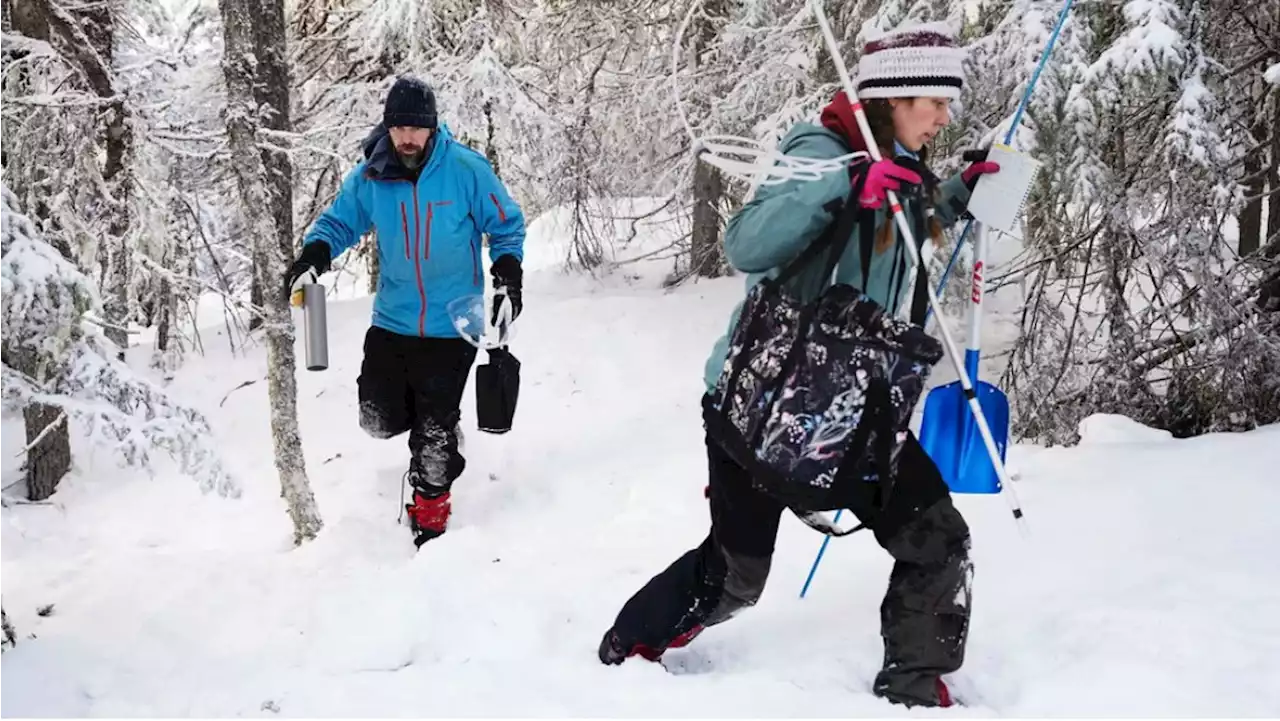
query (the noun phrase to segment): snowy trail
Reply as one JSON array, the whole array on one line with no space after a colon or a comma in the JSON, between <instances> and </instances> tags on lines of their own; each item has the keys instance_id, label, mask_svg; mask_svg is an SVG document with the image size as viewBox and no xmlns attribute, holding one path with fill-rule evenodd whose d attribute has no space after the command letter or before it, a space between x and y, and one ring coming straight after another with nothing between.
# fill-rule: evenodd
<instances>
[{"instance_id":1,"label":"snowy trail","mask_svg":"<svg viewBox=\"0 0 1280 721\"><path fill-rule=\"evenodd\" d=\"M477 715L731 716L941 715L893 708L869 694L879 664L878 607L891 562L867 533L833 541L807 601L796 596L821 538L792 518L785 519L770 582L760 605L668 657L677 674L640 661L606 669L594 657L597 642L626 596L705 534L704 457L698 407L703 359L741 290L738 278L687 286L671 293L570 279L543 269L530 274L529 308L514 349L525 365L516 431L500 438L475 432L472 388L463 403L468 470L456 487L451 531L415 554L406 528L396 525L405 439L375 441L359 432L353 406L368 299L330 303L331 369L300 375L300 417L309 470L326 525L318 541L295 551L272 467L263 382L224 395L241 382L264 377L264 352L238 359L215 347L180 371L175 387L209 414L246 491L239 501L203 497L186 478L142 478L88 456L51 505L6 508L3 529L4 604L20 634L18 647L3 656L4 715L472 716ZM1139 433L1114 419L1096 418L1084 444L1068 449L1013 448L1010 456L1033 535L1021 539L1001 498L957 497L974 533L975 607L967 665L950 680L968 715L1275 715L1280 707L1280 596L1277 455L1280 428L1177 442ZM6 449L22 429L6 420ZM46 618L34 609L56 603Z\"/></svg>"}]
</instances>

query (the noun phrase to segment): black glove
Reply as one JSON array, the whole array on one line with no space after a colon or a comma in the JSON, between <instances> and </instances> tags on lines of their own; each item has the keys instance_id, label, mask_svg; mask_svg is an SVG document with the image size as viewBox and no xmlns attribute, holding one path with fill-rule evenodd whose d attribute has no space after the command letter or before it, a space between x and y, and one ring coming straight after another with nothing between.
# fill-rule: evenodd
<instances>
[{"instance_id":1,"label":"black glove","mask_svg":"<svg viewBox=\"0 0 1280 721\"><path fill-rule=\"evenodd\" d=\"M494 261L490 270L492 276L495 293L503 291L510 300L512 311L511 321L515 321L522 311L522 269L521 262L512 255L506 253ZM495 303L493 308L491 322L496 326L501 303Z\"/></svg>"},{"instance_id":2,"label":"black glove","mask_svg":"<svg viewBox=\"0 0 1280 721\"><path fill-rule=\"evenodd\" d=\"M299 257L290 267L284 276L284 294L287 301L292 294L294 284L310 271L316 276L320 275L329 270L331 261L329 245L323 241L314 241L304 245Z\"/></svg>"},{"instance_id":3,"label":"black glove","mask_svg":"<svg viewBox=\"0 0 1280 721\"><path fill-rule=\"evenodd\" d=\"M894 163L919 175L923 181L919 184L903 183L899 195L906 198L934 197L937 188L941 180L927 167L917 159L906 155L899 155L893 158Z\"/></svg>"}]
</instances>

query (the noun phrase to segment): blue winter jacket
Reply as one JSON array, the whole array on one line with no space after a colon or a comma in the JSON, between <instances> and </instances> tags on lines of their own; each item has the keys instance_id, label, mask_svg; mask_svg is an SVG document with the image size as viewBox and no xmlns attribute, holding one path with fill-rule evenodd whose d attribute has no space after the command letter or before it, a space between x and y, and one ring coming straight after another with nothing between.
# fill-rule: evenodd
<instances>
[{"instance_id":1,"label":"blue winter jacket","mask_svg":"<svg viewBox=\"0 0 1280 721\"><path fill-rule=\"evenodd\" d=\"M433 134L430 149L416 180L399 160L386 130L379 125L363 143L365 159L347 174L333 203L319 216L304 238L304 244L323 242L329 245L331 259L353 246L371 227L377 230L379 278L371 323L397 334L424 337L459 337L447 310L448 303L461 296L483 293L482 234L489 235L490 261L508 253L522 262L525 225L522 212L483 156L454 139L444 123Z\"/></svg>"}]
</instances>

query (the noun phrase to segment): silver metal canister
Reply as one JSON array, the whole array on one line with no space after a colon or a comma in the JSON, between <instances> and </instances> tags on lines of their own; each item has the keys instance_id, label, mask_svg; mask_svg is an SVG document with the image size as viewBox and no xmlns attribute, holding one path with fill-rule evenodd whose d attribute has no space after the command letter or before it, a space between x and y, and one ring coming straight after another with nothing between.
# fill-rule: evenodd
<instances>
[{"instance_id":1,"label":"silver metal canister","mask_svg":"<svg viewBox=\"0 0 1280 721\"><path fill-rule=\"evenodd\" d=\"M326 303L325 286L317 283L303 285L303 299L305 346L305 359L307 370L318 371L327 369L329 363L328 356Z\"/></svg>"}]
</instances>

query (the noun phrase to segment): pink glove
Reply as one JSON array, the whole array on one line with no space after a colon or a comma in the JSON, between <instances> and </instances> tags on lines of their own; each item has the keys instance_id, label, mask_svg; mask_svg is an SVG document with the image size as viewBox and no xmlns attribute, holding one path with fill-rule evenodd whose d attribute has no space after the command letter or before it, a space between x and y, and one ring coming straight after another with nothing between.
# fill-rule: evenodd
<instances>
[{"instance_id":1,"label":"pink glove","mask_svg":"<svg viewBox=\"0 0 1280 721\"><path fill-rule=\"evenodd\" d=\"M978 180L981 175L995 173L999 172L1000 168L999 164L991 161L984 160L972 164L961 173L962 182L972 191L975 187Z\"/></svg>"},{"instance_id":2,"label":"pink glove","mask_svg":"<svg viewBox=\"0 0 1280 721\"><path fill-rule=\"evenodd\" d=\"M874 209L882 206L890 191L898 192L903 182L911 184L919 184L923 181L920 175L897 164L890 160L884 159L872 164L868 170L862 193L859 198L859 202L862 207L868 209Z\"/></svg>"}]
</instances>

